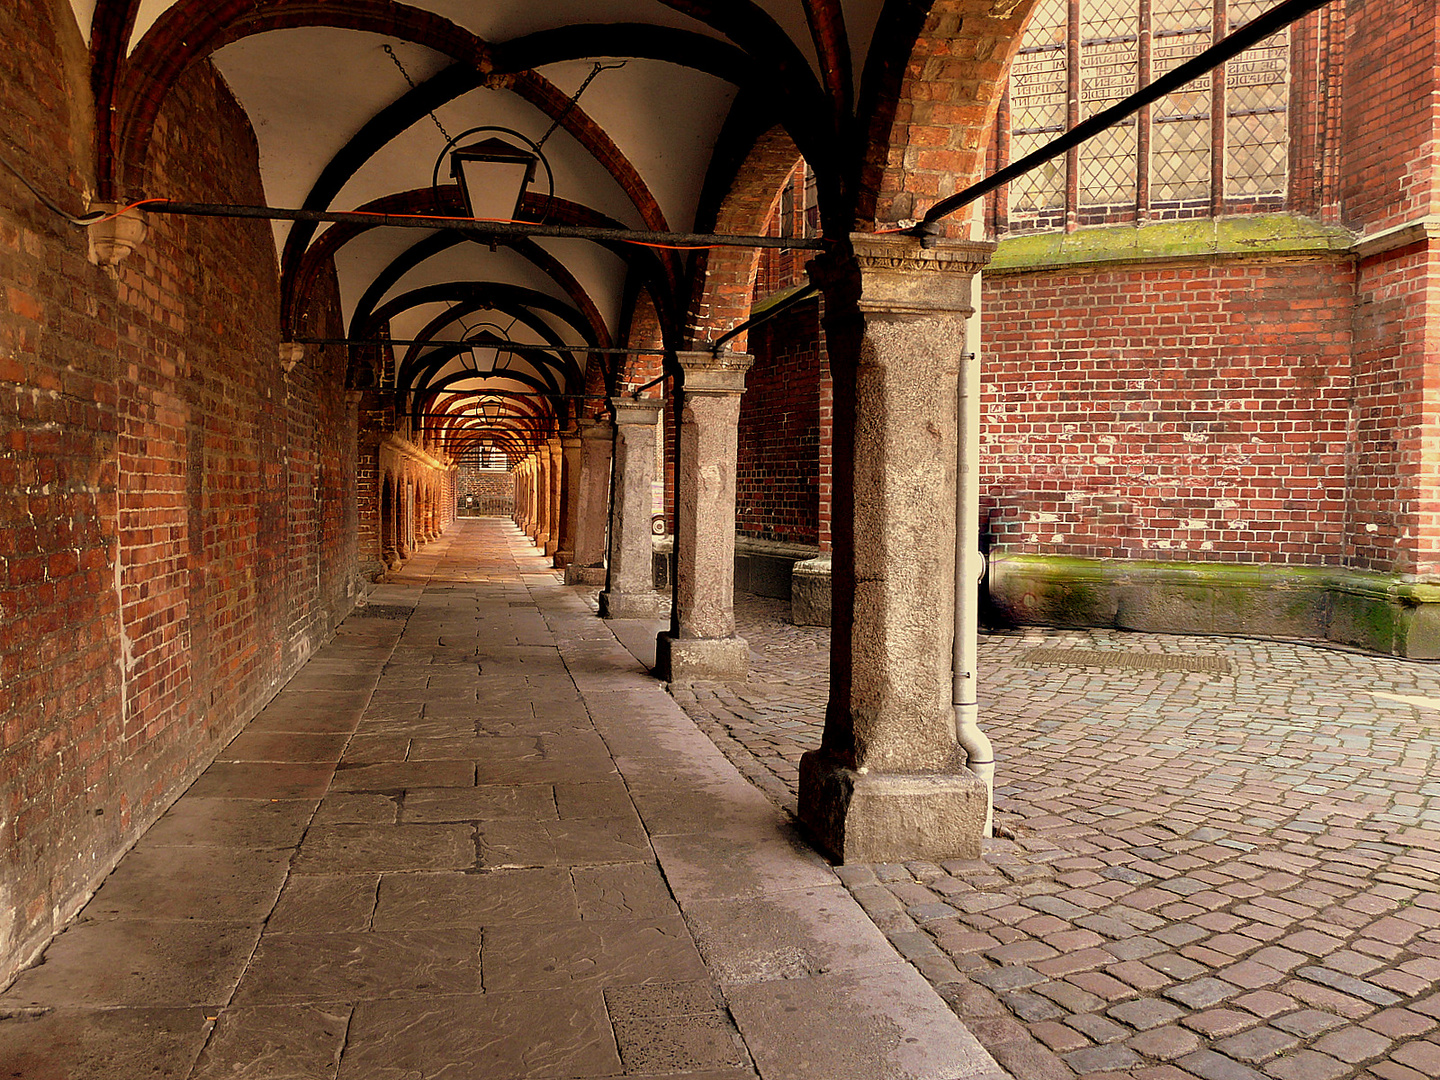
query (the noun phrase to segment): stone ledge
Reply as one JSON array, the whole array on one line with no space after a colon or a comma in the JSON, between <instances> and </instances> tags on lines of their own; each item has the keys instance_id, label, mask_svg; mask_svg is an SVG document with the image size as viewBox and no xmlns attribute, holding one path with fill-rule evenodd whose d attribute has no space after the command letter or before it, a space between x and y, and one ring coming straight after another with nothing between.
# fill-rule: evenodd
<instances>
[{"instance_id":1,"label":"stone ledge","mask_svg":"<svg viewBox=\"0 0 1440 1080\"><path fill-rule=\"evenodd\" d=\"M735 590L765 597L790 601L792 605L792 621L797 625L830 626L830 554L820 554L817 546L777 541L768 541L737 535L735 542ZM653 581L656 589L668 589L673 583L673 536L653 537Z\"/></svg>"},{"instance_id":2,"label":"stone ledge","mask_svg":"<svg viewBox=\"0 0 1440 1080\"><path fill-rule=\"evenodd\" d=\"M1440 659L1440 582L1343 568L1151 562L992 554L989 567L988 597L992 615L1009 624L1130 629L1139 631L1206 634L1327 641L1375 652L1415 659Z\"/></svg>"},{"instance_id":3,"label":"stone ledge","mask_svg":"<svg viewBox=\"0 0 1440 1080\"><path fill-rule=\"evenodd\" d=\"M737 590L775 599L791 600L793 595L792 567L802 561L814 558L819 553L816 546L754 539L737 535L735 545L735 586Z\"/></svg>"},{"instance_id":4,"label":"stone ledge","mask_svg":"<svg viewBox=\"0 0 1440 1080\"><path fill-rule=\"evenodd\" d=\"M1157 223L1141 226L1099 226L1081 229L1074 233L1040 233L1006 237L1000 242L995 257L982 273L986 277L1107 264L1226 258L1287 257L1351 257L1356 240L1348 230L1291 214L1274 214Z\"/></svg>"},{"instance_id":5,"label":"stone ledge","mask_svg":"<svg viewBox=\"0 0 1440 1080\"><path fill-rule=\"evenodd\" d=\"M791 581L790 590L792 623L801 626L830 626L832 618L832 558L829 552L804 561L794 563L791 568Z\"/></svg>"}]
</instances>

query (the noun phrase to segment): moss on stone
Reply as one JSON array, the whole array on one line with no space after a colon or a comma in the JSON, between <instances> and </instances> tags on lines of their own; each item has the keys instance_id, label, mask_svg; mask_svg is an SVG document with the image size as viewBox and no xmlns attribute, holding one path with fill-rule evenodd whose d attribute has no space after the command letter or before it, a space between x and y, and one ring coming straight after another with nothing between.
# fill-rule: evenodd
<instances>
[{"instance_id":1,"label":"moss on stone","mask_svg":"<svg viewBox=\"0 0 1440 1080\"><path fill-rule=\"evenodd\" d=\"M1147 562L1022 555L995 555L990 562L991 609L1017 623L1064 626L1089 626L1203 633L1240 633L1335 640L1379 653L1422 658L1440 658L1440 585L1381 573L1340 568Z\"/></svg>"},{"instance_id":2,"label":"moss on stone","mask_svg":"<svg viewBox=\"0 0 1440 1080\"><path fill-rule=\"evenodd\" d=\"M1087 228L1073 233L1048 233L1007 237L1000 242L993 258L984 272L986 276L1101 264L1186 259L1240 258L1257 256L1342 255L1349 252L1354 239L1346 229L1290 214L1266 214L1253 216L1156 223L1138 227L1128 225Z\"/></svg>"}]
</instances>

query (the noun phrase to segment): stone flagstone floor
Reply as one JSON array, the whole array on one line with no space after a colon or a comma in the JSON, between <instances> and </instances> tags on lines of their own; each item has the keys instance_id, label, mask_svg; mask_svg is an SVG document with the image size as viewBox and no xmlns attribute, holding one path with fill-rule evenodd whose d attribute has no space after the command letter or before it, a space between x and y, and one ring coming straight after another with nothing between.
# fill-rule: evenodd
<instances>
[{"instance_id":1,"label":"stone flagstone floor","mask_svg":"<svg viewBox=\"0 0 1440 1080\"><path fill-rule=\"evenodd\" d=\"M823 860L801 842L787 817L741 776L507 521L466 522L413 558L262 711L121 861L79 916L0 997L0 1080L570 1080L623 1077L687 1080L1010 1080L915 969L899 957Z\"/></svg>"},{"instance_id":2,"label":"stone flagstone floor","mask_svg":"<svg viewBox=\"0 0 1440 1080\"><path fill-rule=\"evenodd\" d=\"M1440 667L1301 644L1124 633L1027 630L981 635L982 722L998 749L997 837L979 862L844 867L840 876L894 945L928 978L1002 1065L1028 1080L1437 1080L1440 1071ZM798 755L818 743L826 693L828 630L790 626L784 603L741 596L736 619L752 650L752 680L743 686L697 685L675 696L727 755L781 805L793 809ZM1224 660L1228 672L1136 670L1135 655ZM1074 650L1101 651L1116 662L1077 666L1055 663Z\"/></svg>"}]
</instances>

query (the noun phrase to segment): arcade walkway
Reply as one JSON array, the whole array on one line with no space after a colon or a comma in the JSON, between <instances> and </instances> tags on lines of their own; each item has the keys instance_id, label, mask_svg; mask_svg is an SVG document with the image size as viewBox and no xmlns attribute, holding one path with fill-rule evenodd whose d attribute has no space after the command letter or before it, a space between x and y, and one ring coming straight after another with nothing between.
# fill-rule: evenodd
<instances>
[{"instance_id":1,"label":"arcade walkway","mask_svg":"<svg viewBox=\"0 0 1440 1080\"><path fill-rule=\"evenodd\" d=\"M129 1080L142 1077L371 1080L686 1076L691 1080L1004 1080L1004 1074L916 970L898 955L825 863L796 839L785 817L731 765L507 521L460 521L357 612L123 860L78 919L0 999L0 1077Z\"/></svg>"}]
</instances>

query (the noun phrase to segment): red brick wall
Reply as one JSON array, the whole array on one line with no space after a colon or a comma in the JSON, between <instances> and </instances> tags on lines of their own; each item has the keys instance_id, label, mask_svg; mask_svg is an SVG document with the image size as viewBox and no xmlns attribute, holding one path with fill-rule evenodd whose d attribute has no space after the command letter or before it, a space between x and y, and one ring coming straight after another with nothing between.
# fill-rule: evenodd
<instances>
[{"instance_id":1,"label":"red brick wall","mask_svg":"<svg viewBox=\"0 0 1440 1080\"><path fill-rule=\"evenodd\" d=\"M755 538L811 544L818 543L820 420L819 300L802 304L750 331L750 347L757 358L747 375L739 422L736 525L738 533Z\"/></svg>"},{"instance_id":2,"label":"red brick wall","mask_svg":"<svg viewBox=\"0 0 1440 1080\"><path fill-rule=\"evenodd\" d=\"M514 511L514 478L511 473L462 466L456 475L456 491L462 502L469 497L474 497L476 504L473 508L461 506L462 514L511 516Z\"/></svg>"},{"instance_id":3,"label":"red brick wall","mask_svg":"<svg viewBox=\"0 0 1440 1080\"><path fill-rule=\"evenodd\" d=\"M983 515L993 547L1011 553L1252 563L1330 564L1346 556L1346 469L1353 276L1348 259L1174 264L1119 269L991 276L986 283L984 306Z\"/></svg>"},{"instance_id":4,"label":"red brick wall","mask_svg":"<svg viewBox=\"0 0 1440 1080\"><path fill-rule=\"evenodd\" d=\"M1440 574L1440 375L1440 243L1421 237L1414 243L1360 260L1358 275L1355 358L1356 447L1351 495L1352 543L1358 565L1397 572ZM1403 0L1383 7L1351 0L1346 28L1342 168L1343 219L1348 226L1371 234L1440 212L1440 141L1440 14L1431 0Z\"/></svg>"},{"instance_id":5,"label":"red brick wall","mask_svg":"<svg viewBox=\"0 0 1440 1080\"><path fill-rule=\"evenodd\" d=\"M1440 474L1440 382L1434 367L1440 356L1440 301L1427 299L1427 286L1440 280L1440 249L1429 251L1423 242L1362 261L1358 273L1359 296L1355 324L1355 412L1356 444L1352 467L1349 519L1356 564L1365 568L1403 573L1440 574Z\"/></svg>"},{"instance_id":6,"label":"red brick wall","mask_svg":"<svg viewBox=\"0 0 1440 1080\"><path fill-rule=\"evenodd\" d=\"M44 211L8 173L0 173L0 665L0 984L71 914L123 850L290 675L353 602L354 436L343 388L343 356L321 351L286 376L278 366L276 255L267 225L153 217L150 238L112 277L87 262L85 234ZM90 154L84 49L67 4L23 0L0 7L0 102L18 165L53 197L78 211ZM208 65L193 70L165 108L156 153L155 193L200 201L261 201L255 143L246 121ZM334 296L317 301L332 326Z\"/></svg>"},{"instance_id":7,"label":"red brick wall","mask_svg":"<svg viewBox=\"0 0 1440 1080\"><path fill-rule=\"evenodd\" d=\"M1382 5L1374 0L1349 0L1344 64L1342 138L1343 154L1341 187L1346 225L1371 232L1440 211L1440 178L1435 167L1440 120L1440 98L1435 93L1440 52L1440 12L1432 0L1396 0Z\"/></svg>"}]
</instances>

